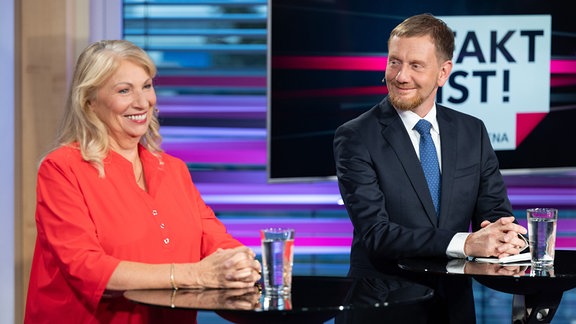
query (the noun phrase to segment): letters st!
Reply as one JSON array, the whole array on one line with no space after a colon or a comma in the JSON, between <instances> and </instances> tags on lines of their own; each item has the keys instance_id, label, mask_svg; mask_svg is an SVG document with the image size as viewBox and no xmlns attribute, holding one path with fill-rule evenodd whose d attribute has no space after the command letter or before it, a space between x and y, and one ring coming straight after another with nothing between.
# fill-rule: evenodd
<instances>
[{"instance_id":1,"label":"letters st!","mask_svg":"<svg viewBox=\"0 0 576 324\"><path fill-rule=\"evenodd\" d=\"M550 70L551 48L551 15L507 15L505 16L449 16L441 17L455 33L456 46L453 59L454 65L450 78L438 93L438 102L482 119L485 123L495 150L514 150L538 123L550 110Z\"/></svg>"}]
</instances>

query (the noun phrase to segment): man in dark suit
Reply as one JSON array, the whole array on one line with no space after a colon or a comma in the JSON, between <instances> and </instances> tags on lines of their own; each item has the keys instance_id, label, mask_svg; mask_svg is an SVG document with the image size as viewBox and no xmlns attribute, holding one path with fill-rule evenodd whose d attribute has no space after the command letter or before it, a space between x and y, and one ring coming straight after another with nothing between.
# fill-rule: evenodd
<instances>
[{"instance_id":1,"label":"man in dark suit","mask_svg":"<svg viewBox=\"0 0 576 324\"><path fill-rule=\"evenodd\" d=\"M527 244L519 234L526 234L526 229L515 222L504 182L500 172L498 162L483 122L476 118L435 103L437 90L447 81L453 66L454 34L444 22L428 13L407 18L392 31L388 40L388 61L385 74L388 96L381 102L365 113L339 127L335 133L334 150L339 188L347 210L354 227L354 236L351 249L350 275L356 277L371 276L377 273L398 273L397 260L406 257L438 257L463 258L468 256L501 257L519 253ZM434 203L420 159L420 134L413 128L423 118L431 124L430 133L435 146L440 176L437 192L440 198ZM465 289L471 290L470 285L465 285Z\"/></svg>"}]
</instances>

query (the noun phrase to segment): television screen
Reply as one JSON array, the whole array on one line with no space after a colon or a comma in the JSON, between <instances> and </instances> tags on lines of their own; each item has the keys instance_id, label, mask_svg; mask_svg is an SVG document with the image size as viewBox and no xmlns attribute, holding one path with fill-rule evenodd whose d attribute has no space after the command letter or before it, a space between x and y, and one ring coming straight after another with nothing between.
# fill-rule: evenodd
<instances>
[{"instance_id":1,"label":"television screen","mask_svg":"<svg viewBox=\"0 0 576 324\"><path fill-rule=\"evenodd\" d=\"M576 168L576 147L568 141L576 138L576 128L571 123L576 120L576 27L566 9L559 1L528 1L524 0L502 1L428 1L390 2L367 0L276 0L269 2L268 51L267 175L270 182L331 180L336 179L332 147L334 131L338 126L371 108L386 96L388 90L382 82L386 65L388 33L406 17L419 13L429 12L445 20L455 32L456 46L451 80L439 91L437 101L446 106L477 116L485 122L503 171L547 171Z\"/></svg>"}]
</instances>

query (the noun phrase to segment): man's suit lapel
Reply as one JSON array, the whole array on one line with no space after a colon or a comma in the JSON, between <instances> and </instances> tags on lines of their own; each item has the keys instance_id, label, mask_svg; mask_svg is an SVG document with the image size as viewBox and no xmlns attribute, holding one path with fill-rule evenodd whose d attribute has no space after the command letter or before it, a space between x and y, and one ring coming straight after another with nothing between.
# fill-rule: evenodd
<instances>
[{"instance_id":1,"label":"man's suit lapel","mask_svg":"<svg viewBox=\"0 0 576 324\"><path fill-rule=\"evenodd\" d=\"M424 174L420 162L412 145L412 143L400 118L393 107L388 102L386 98L380 104L381 110L380 121L383 126L382 131L382 135L396 153L403 167L405 172L425 209L428 217L431 223L436 226L438 222L433 202L429 192Z\"/></svg>"},{"instance_id":2,"label":"man's suit lapel","mask_svg":"<svg viewBox=\"0 0 576 324\"><path fill-rule=\"evenodd\" d=\"M452 194L454 174L456 166L456 149L457 145L458 131L455 123L445 112L444 108L438 105L437 106L437 119L439 124L441 144L442 168L441 200L440 225L446 224L449 220L448 217L441 217L449 214L450 206L452 199Z\"/></svg>"}]
</instances>

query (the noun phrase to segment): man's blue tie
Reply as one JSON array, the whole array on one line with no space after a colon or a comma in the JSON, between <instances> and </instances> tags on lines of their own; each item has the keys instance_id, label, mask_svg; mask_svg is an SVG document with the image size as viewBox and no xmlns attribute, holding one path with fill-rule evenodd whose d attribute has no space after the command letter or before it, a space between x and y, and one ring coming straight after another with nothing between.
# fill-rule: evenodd
<instances>
[{"instance_id":1,"label":"man's blue tie","mask_svg":"<svg viewBox=\"0 0 576 324\"><path fill-rule=\"evenodd\" d=\"M437 154L430 132L431 127L431 123L421 118L413 128L420 133L420 143L419 147L421 164L425 175L435 208L437 216L439 215L440 205L440 191L441 177Z\"/></svg>"}]
</instances>

